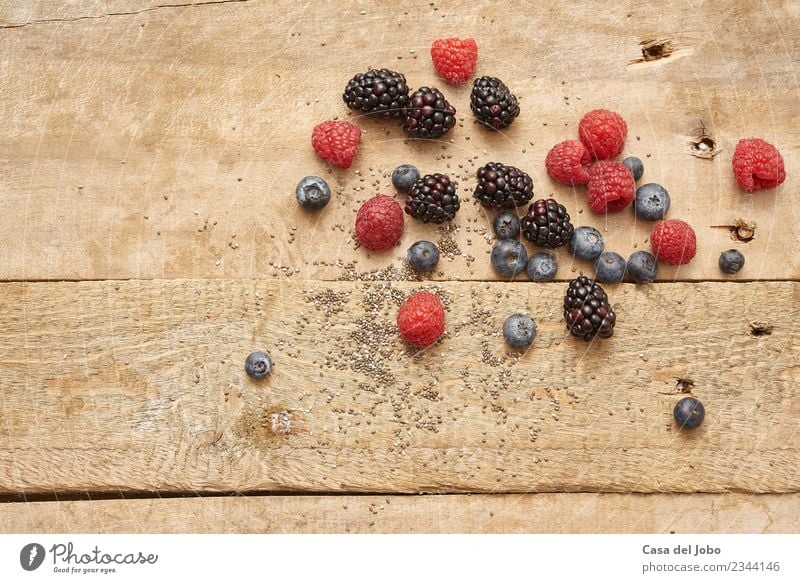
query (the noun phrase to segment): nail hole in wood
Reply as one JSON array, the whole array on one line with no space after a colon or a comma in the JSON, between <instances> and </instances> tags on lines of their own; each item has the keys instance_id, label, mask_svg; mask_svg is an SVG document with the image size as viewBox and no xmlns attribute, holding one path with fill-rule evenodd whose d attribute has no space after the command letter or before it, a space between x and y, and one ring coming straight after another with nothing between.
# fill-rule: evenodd
<instances>
[{"instance_id":1,"label":"nail hole in wood","mask_svg":"<svg viewBox=\"0 0 800 583\"><path fill-rule=\"evenodd\" d=\"M652 61L667 57L673 52L673 48L671 42L667 40L658 41L656 40L651 40L647 41L643 41L641 51L642 51L642 55L645 61Z\"/></svg>"},{"instance_id":2,"label":"nail hole in wood","mask_svg":"<svg viewBox=\"0 0 800 583\"><path fill-rule=\"evenodd\" d=\"M697 136L688 142L693 156L705 159L713 159L720 151L716 141L709 131L703 120L700 120L700 126L693 131Z\"/></svg>"},{"instance_id":3,"label":"nail hole in wood","mask_svg":"<svg viewBox=\"0 0 800 583\"><path fill-rule=\"evenodd\" d=\"M774 326L768 322L755 321L750 323L750 334L757 337L766 336L771 335L774 329Z\"/></svg>"},{"instance_id":4,"label":"nail hole in wood","mask_svg":"<svg viewBox=\"0 0 800 583\"><path fill-rule=\"evenodd\" d=\"M750 223L742 219L736 219L735 224L730 227L733 240L734 239L743 242L748 242L753 240L756 227L756 223Z\"/></svg>"}]
</instances>

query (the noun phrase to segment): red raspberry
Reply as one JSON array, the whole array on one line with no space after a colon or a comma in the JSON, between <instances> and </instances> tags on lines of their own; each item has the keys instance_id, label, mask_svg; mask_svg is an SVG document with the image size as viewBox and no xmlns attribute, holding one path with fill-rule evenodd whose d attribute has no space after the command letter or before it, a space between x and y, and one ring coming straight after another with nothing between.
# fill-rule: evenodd
<instances>
[{"instance_id":1,"label":"red raspberry","mask_svg":"<svg viewBox=\"0 0 800 583\"><path fill-rule=\"evenodd\" d=\"M478 59L478 48L475 40L471 38L463 40L456 38L436 39L431 47L431 55L435 69L444 80L451 84L463 84L472 76Z\"/></svg>"},{"instance_id":2,"label":"red raspberry","mask_svg":"<svg viewBox=\"0 0 800 583\"><path fill-rule=\"evenodd\" d=\"M593 212L604 214L621 210L630 204L635 199L635 184L632 174L624 164L608 160L599 160L591 167L587 190L589 206Z\"/></svg>"},{"instance_id":3,"label":"red raspberry","mask_svg":"<svg viewBox=\"0 0 800 583\"><path fill-rule=\"evenodd\" d=\"M395 246L399 241L403 233L404 225L404 217L402 207L392 198L385 195L379 195L363 203L357 214L355 226L357 239L361 245L372 251L385 251Z\"/></svg>"},{"instance_id":4,"label":"red raspberry","mask_svg":"<svg viewBox=\"0 0 800 583\"><path fill-rule=\"evenodd\" d=\"M346 169L350 167L355 156L358 151L358 146L362 131L359 127L344 121L326 121L314 127L312 134L312 144L316 153L322 158L340 168Z\"/></svg>"},{"instance_id":5,"label":"red raspberry","mask_svg":"<svg viewBox=\"0 0 800 583\"><path fill-rule=\"evenodd\" d=\"M740 187L749 192L774 188L783 183L786 177L783 158L775 147L762 139L756 138L740 140L735 149L732 162L735 178Z\"/></svg>"},{"instance_id":6,"label":"red raspberry","mask_svg":"<svg viewBox=\"0 0 800 583\"><path fill-rule=\"evenodd\" d=\"M616 113L602 109L587 112L579 122L578 130L580 139L595 159L603 159L611 158L618 155L622 152L627 132L626 122Z\"/></svg>"},{"instance_id":7,"label":"red raspberry","mask_svg":"<svg viewBox=\"0 0 800 583\"><path fill-rule=\"evenodd\" d=\"M661 221L653 228L650 238L652 249L658 260L663 263L671 265L682 265L690 262L696 254L696 238L695 233L690 225L683 221L675 219Z\"/></svg>"},{"instance_id":8,"label":"red raspberry","mask_svg":"<svg viewBox=\"0 0 800 583\"><path fill-rule=\"evenodd\" d=\"M435 294L427 292L418 292L407 298L400 307L397 318L397 324L400 334L404 340L418 348L425 348L434 344L442 335L444 331L444 307L441 301Z\"/></svg>"},{"instance_id":9,"label":"red raspberry","mask_svg":"<svg viewBox=\"0 0 800 583\"><path fill-rule=\"evenodd\" d=\"M559 142L548 152L545 163L548 174L554 179L567 184L586 184L589 180L589 170L592 160L589 152L582 142L575 140Z\"/></svg>"}]
</instances>

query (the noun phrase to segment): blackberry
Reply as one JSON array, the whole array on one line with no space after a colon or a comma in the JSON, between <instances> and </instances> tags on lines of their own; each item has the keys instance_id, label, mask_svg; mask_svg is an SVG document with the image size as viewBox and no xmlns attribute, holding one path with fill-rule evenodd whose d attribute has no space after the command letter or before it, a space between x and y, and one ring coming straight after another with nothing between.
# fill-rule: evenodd
<instances>
[{"instance_id":1,"label":"blackberry","mask_svg":"<svg viewBox=\"0 0 800 583\"><path fill-rule=\"evenodd\" d=\"M485 208L515 208L528 202L533 197L533 184L529 175L515 167L495 162L491 162L478 169L477 174L478 184L473 195Z\"/></svg>"},{"instance_id":2,"label":"blackberry","mask_svg":"<svg viewBox=\"0 0 800 583\"><path fill-rule=\"evenodd\" d=\"M447 220L452 220L455 216L460 207L459 199L456 193L456 186L447 175L437 173L432 175L426 175L417 180L411 188L406 201L405 212L415 218L425 223L442 223Z\"/></svg>"},{"instance_id":3,"label":"blackberry","mask_svg":"<svg viewBox=\"0 0 800 583\"><path fill-rule=\"evenodd\" d=\"M516 97L500 79L488 76L484 76L474 81L471 96L471 109L479 123L491 129L500 129L509 126L518 115L519 111L518 101Z\"/></svg>"},{"instance_id":4,"label":"blackberry","mask_svg":"<svg viewBox=\"0 0 800 583\"><path fill-rule=\"evenodd\" d=\"M439 138L455 125L456 109L448 103L441 92L437 88L421 87L411 95L409 106L404 108L403 114L405 118L404 129L407 135L414 138L431 139Z\"/></svg>"},{"instance_id":5,"label":"blackberry","mask_svg":"<svg viewBox=\"0 0 800 583\"><path fill-rule=\"evenodd\" d=\"M573 335L588 341L597 336L607 338L612 336L616 318L615 314L609 303L607 295L601 286L585 276L581 275L570 283L564 299L564 317L569 331Z\"/></svg>"},{"instance_id":6,"label":"blackberry","mask_svg":"<svg viewBox=\"0 0 800 583\"><path fill-rule=\"evenodd\" d=\"M397 118L401 117L410 100L408 95L409 89L405 78L402 74L386 69L371 69L367 72L355 75L348 83L343 93L342 98L349 108L365 114L376 114L382 117Z\"/></svg>"},{"instance_id":7,"label":"blackberry","mask_svg":"<svg viewBox=\"0 0 800 583\"><path fill-rule=\"evenodd\" d=\"M521 219L521 226L524 237L539 247L548 248L556 248L568 243L573 234L574 228L570 221L570 217L565 207L553 199L543 199L535 201L530 207L527 215Z\"/></svg>"}]
</instances>

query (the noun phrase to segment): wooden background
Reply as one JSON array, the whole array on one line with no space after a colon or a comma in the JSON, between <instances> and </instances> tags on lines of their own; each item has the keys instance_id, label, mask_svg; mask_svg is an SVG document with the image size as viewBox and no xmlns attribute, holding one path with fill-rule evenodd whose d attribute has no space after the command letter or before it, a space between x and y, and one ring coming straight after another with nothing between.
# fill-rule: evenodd
<instances>
[{"instance_id":1,"label":"wooden background","mask_svg":"<svg viewBox=\"0 0 800 583\"><path fill-rule=\"evenodd\" d=\"M181 3L117 0L14 2L0 1L0 526L6 532L800 532L800 242L797 171L800 160L800 4L791 0L647 2L411 2L391 8L373 2L287 3L253 0ZM560 250L559 282L497 281L489 265L492 217L471 200L475 168L491 160L517 165L532 175L537 196L554 196L567 206L575 222L603 229L609 249L626 255L647 245L649 229L628 210L609 217L591 215L582 192L551 181L542 161L554 142L575 138L580 115L599 106L620 111L630 126L625 153L644 159L646 180L662 183L672 195L671 217L688 220L698 233L698 255L688 267L662 268L658 284L607 286L619 318L614 339L590 344L568 337L559 310L567 280L589 267ZM458 111L459 123L443 142L408 143L395 122L355 118L367 133L351 170L329 169L309 147L311 127L335 116L353 120L339 96L349 77L372 66L404 71L411 86L438 85ZM378 193L392 194L390 171L404 161L455 177L464 204L451 230L410 221L398 249L371 255L353 243L353 217L361 202ZM433 38L474 36L481 49L476 75L498 75L520 97L522 114L508 131L492 135L472 123L468 86L453 88L437 80L427 51ZM447 338L432 349L413 355L398 340L393 323L399 301L416 289L433 289L447 304ZM780 189L749 195L736 188L729 163L738 138L761 136L782 150L789 178ZM419 282L401 264L406 247L420 238L435 240L447 251L438 273ZM522 355L506 351L500 332L503 318L516 310L529 312L540 325L535 347ZM670 420L683 378L707 407L707 422L694 433L679 433ZM334 189L334 200L319 214L300 211L292 194L299 177L323 175ZM264 348L275 358L275 374L262 384L247 380L242 365L249 351ZM716 257L730 246L744 251L748 264L736 277L722 276ZM727 227L740 219L756 225L753 241L737 242ZM693 144L706 135L716 155L705 159ZM770 334L753 334L753 322L769 323Z\"/></svg>"}]
</instances>

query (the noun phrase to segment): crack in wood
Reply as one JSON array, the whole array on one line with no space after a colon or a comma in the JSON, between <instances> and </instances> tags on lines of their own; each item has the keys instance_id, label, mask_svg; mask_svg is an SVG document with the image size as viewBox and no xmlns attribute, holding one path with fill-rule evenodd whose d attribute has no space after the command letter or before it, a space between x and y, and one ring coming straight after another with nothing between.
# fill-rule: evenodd
<instances>
[{"instance_id":1,"label":"crack in wood","mask_svg":"<svg viewBox=\"0 0 800 583\"><path fill-rule=\"evenodd\" d=\"M53 23L82 21L83 20L101 19L109 17L133 15L137 15L166 8L196 7L200 6L215 5L231 3L245 3L252 0L211 0L204 2L199 2L168 4L157 5L139 11L121 12L114 12L98 15L82 16L70 18L60 18L36 20L23 23L0 25L0 29L8 29L23 28L31 25Z\"/></svg>"}]
</instances>

